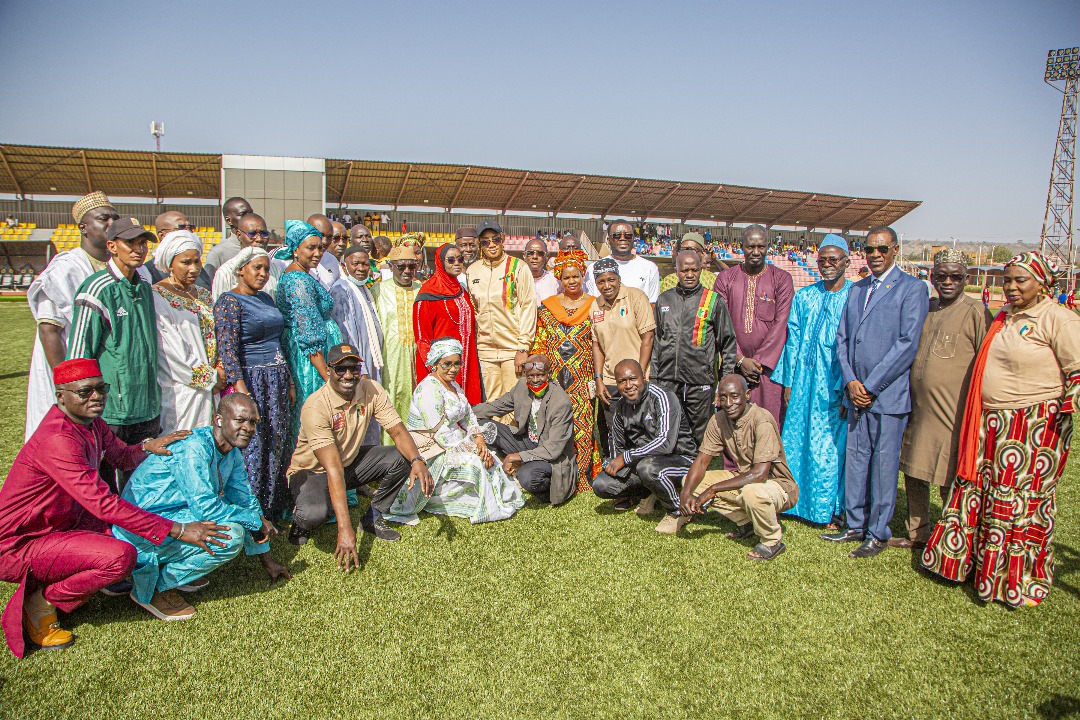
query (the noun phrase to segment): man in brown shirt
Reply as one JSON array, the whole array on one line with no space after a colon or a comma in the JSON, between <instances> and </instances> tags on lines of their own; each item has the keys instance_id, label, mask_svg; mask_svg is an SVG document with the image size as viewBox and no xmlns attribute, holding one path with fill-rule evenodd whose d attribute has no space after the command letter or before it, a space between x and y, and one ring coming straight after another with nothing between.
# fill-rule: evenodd
<instances>
[{"instance_id":1,"label":"man in brown shirt","mask_svg":"<svg viewBox=\"0 0 1080 720\"><path fill-rule=\"evenodd\" d=\"M686 514L701 513L711 500L712 507L736 524L736 529L726 535L739 540L755 533L761 541L747 557L756 560L771 560L786 550L778 515L797 504L799 489L787 464L778 426L771 413L750 401L750 390L743 375L729 374L720 381L718 392L721 410L709 421L699 453L683 481L680 499L681 511ZM726 470L708 471L711 460L726 454L737 466L738 474Z\"/></svg>"},{"instance_id":2,"label":"man in brown shirt","mask_svg":"<svg viewBox=\"0 0 1080 720\"><path fill-rule=\"evenodd\" d=\"M354 346L339 343L329 350L326 361L331 371L327 383L306 400L301 411L301 429L287 475L296 508L288 539L294 544L304 544L311 533L327 522L332 511L337 521L338 536L335 556L339 567L348 572L352 566L360 567L345 491L379 480L380 484L359 527L383 540L396 541L401 536L383 522L382 514L390 508L403 484L419 481L425 495L430 496L434 483L429 471L395 409L389 396L381 385L362 375L361 360ZM363 446L363 440L369 424L374 418L394 442L395 446Z\"/></svg>"},{"instance_id":3,"label":"man in brown shirt","mask_svg":"<svg viewBox=\"0 0 1080 720\"><path fill-rule=\"evenodd\" d=\"M938 486L942 504L946 504L956 471L960 430L972 365L991 322L990 313L982 303L963 294L967 271L963 256L958 250L946 249L935 254L931 280L939 296L930 302L910 376L912 408L901 451L900 469L903 473L908 507L907 537L893 537L888 540L889 547L908 549L925 545L933 528L930 518L930 484Z\"/></svg>"}]
</instances>

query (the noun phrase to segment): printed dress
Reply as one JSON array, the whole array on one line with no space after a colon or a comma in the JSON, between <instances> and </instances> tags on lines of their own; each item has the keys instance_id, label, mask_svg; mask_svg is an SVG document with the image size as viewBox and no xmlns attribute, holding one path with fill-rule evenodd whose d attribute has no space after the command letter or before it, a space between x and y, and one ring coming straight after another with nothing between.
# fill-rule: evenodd
<instances>
[{"instance_id":1,"label":"printed dress","mask_svg":"<svg viewBox=\"0 0 1080 720\"><path fill-rule=\"evenodd\" d=\"M507 519L525 504L522 491L516 482L505 474L498 459L490 469L486 468L475 450L473 436L480 432L479 424L462 389L455 382L453 391L448 391L435 376L429 376L420 382L413 394L406 424L408 430L435 430L435 439L444 450L426 462L436 484L431 497L425 499L417 482L411 490L404 486L386 516L387 520L404 523L415 521L420 511L466 518L473 524Z\"/></svg>"},{"instance_id":2,"label":"printed dress","mask_svg":"<svg viewBox=\"0 0 1080 720\"><path fill-rule=\"evenodd\" d=\"M217 346L210 291L196 285L197 300L177 294L161 285L153 285L158 350L157 357L158 368L157 377L161 390L161 428L166 432L182 429L191 430L211 424L214 408L214 388L218 378L215 368L217 360Z\"/></svg>"}]
</instances>

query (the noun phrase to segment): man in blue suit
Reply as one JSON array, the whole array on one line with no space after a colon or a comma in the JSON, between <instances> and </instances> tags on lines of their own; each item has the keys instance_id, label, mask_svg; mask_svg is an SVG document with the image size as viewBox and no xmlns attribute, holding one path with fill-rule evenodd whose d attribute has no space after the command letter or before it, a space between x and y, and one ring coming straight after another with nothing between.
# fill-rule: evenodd
<instances>
[{"instance_id":1,"label":"man in blue suit","mask_svg":"<svg viewBox=\"0 0 1080 720\"><path fill-rule=\"evenodd\" d=\"M901 445L910 410L909 373L919 342L923 322L928 310L928 297L923 283L902 271L895 263L899 251L897 235L891 227L879 226L869 230L864 251L871 275L858 282L851 288L837 333L837 350L845 389L848 426L847 454L845 468L845 502L848 528L821 537L834 542L861 541L861 545L849 554L853 557L872 557L884 550L891 535L889 525L895 509Z\"/></svg>"}]
</instances>

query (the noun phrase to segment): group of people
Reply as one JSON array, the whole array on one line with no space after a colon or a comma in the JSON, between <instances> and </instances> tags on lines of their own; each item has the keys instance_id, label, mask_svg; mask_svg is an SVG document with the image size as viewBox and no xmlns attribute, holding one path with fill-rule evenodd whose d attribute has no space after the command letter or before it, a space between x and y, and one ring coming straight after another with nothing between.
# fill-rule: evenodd
<instances>
[{"instance_id":1,"label":"group of people","mask_svg":"<svg viewBox=\"0 0 1080 720\"><path fill-rule=\"evenodd\" d=\"M822 280L795 293L792 276L770 263L767 229L753 225L742 231L741 262L716 266L705 237L689 232L678 242L674 273L661 280L657 266L634 252L635 229L629 222L611 222L600 258L593 263L574 234L563 237L553 258L544 239L530 240L521 259L505 253L502 227L490 220L458 229L455 242L438 248L429 278L420 283L424 235L406 233L380 252L367 225L345 226L322 215L286 222L284 245L270 253L265 221L240 197L222 206L230 234L203 259L202 243L178 211L158 216L156 236L132 218L121 218L102 193L91 193L73 206L83 245L54 259L27 293L38 328L27 405L26 442L0 492L0 579L20 584L1 620L10 649L67 647L74 639L56 619L97 591L124 594L162 620L184 620L196 611L186 598L208 584L207 574L243 551L258 556L272 582L290 574L267 550L281 523L290 523L287 539L301 545L325 523L336 523L338 568L360 567L349 506L370 497L358 529L386 542L401 539L391 524L418 524L421 510L483 522L509 519L525 504L525 494L556 506L587 490L642 518L658 514L657 532L674 535L697 514L714 509L732 521L731 540L754 539L748 558L768 562L784 552L783 514L822 526L824 541L859 543L850 556L865 559L893 547L921 550L925 568L958 581L975 569L979 596L1013 605L1038 604L1052 585L1055 484L1065 465L1080 386L1080 318L1048 299L1057 269L1038 253L1022 253L1005 266L1006 307L995 316L965 293L963 255L947 249L934 256L932 301L923 284L897 267L897 234L888 226L870 229L864 245L868 276L855 283L846 279L850 251L844 237L827 235L816 257ZM890 535L901 469L908 499L907 537ZM936 523L930 518L930 485L938 485L945 511Z\"/></svg>"}]
</instances>

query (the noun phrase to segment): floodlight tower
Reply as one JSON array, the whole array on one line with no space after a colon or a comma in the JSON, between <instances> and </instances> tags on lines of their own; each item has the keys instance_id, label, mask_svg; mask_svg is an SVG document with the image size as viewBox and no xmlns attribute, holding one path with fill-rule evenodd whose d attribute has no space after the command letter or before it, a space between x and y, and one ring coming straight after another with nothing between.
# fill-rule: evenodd
<instances>
[{"instance_id":1,"label":"floodlight tower","mask_svg":"<svg viewBox=\"0 0 1080 720\"><path fill-rule=\"evenodd\" d=\"M1075 182L1078 85L1080 81L1080 47L1053 50L1048 53L1044 80L1047 84L1063 93L1063 103L1056 143L1046 209L1042 228L1040 250L1045 255L1055 257L1060 266L1069 268L1069 282L1074 288L1076 282L1073 265L1073 198Z\"/></svg>"},{"instance_id":2,"label":"floodlight tower","mask_svg":"<svg viewBox=\"0 0 1080 720\"><path fill-rule=\"evenodd\" d=\"M160 153L161 147L161 139L165 133L164 122L152 121L150 129L151 135L155 137L156 145L156 151Z\"/></svg>"}]
</instances>

